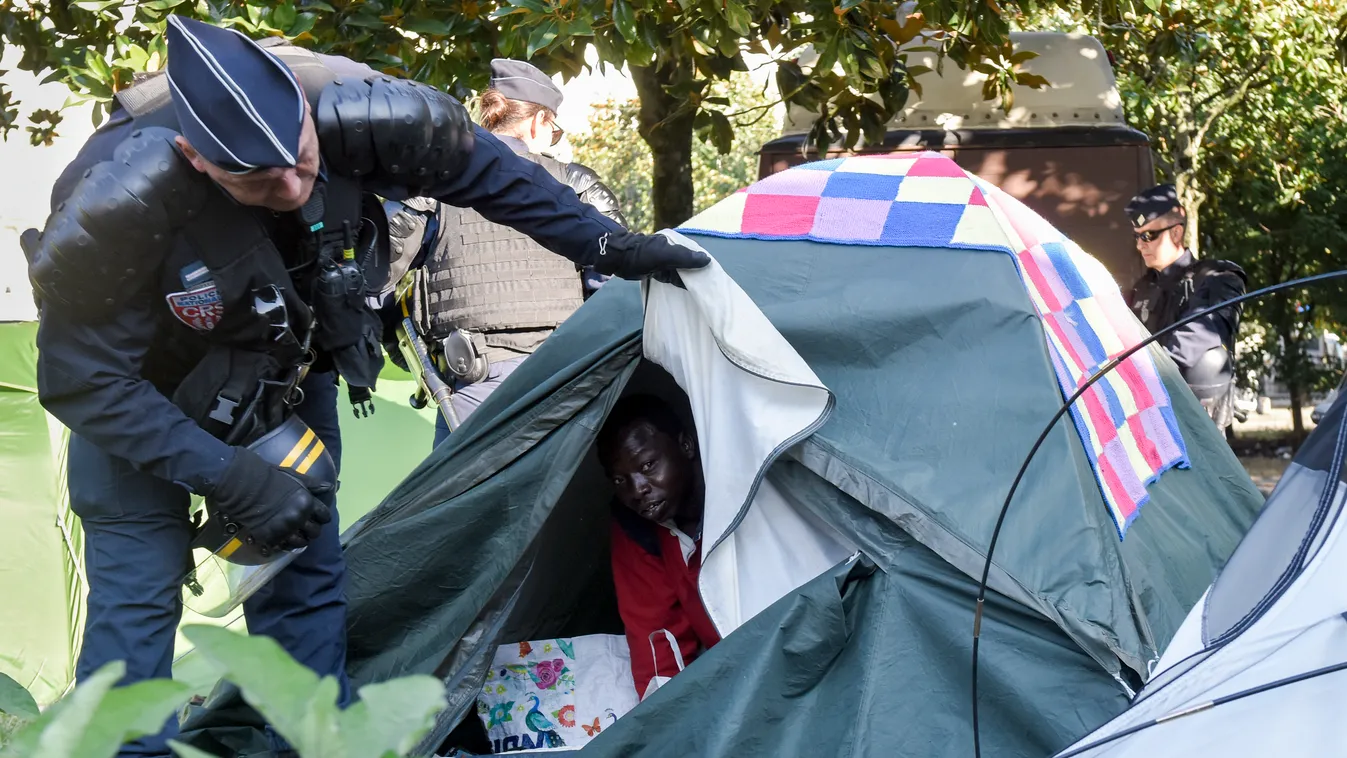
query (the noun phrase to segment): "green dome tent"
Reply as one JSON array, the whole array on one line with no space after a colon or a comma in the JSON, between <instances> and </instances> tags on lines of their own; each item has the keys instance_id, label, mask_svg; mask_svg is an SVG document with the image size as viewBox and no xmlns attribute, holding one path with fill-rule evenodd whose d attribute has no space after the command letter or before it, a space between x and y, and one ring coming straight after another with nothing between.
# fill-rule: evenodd
<instances>
[{"instance_id":1,"label":"green dome tent","mask_svg":"<svg viewBox=\"0 0 1347 758\"><path fill-rule=\"evenodd\" d=\"M476 718L475 704L498 644L623 630L615 609L608 549L610 491L591 449L605 416L623 393L655 392L682 402L701 439L708 489L701 591L724 640L582 748L595 756L967 756L970 752L969 665L976 581L1000 504L1025 453L1063 399L1063 361L1006 238L1004 217L980 211L995 191L927 156L924 170L942 181L858 186L850 198L875 202L832 213L839 232L790 231L799 218L822 218L828 187L850 181L798 176L795 172L898 174L913 166L823 162L782 173L730 198L682 230L716 259L711 268L682 275L684 287L613 280L579 310L373 512L346 532L350 607L349 669L357 686L413 672L442 677L451 703L416 755L454 748L450 732ZM1155 377L1150 394L1164 423L1134 427L1140 440L1171 436L1168 454L1132 459L1155 467L1150 486L1119 499L1116 473L1088 440L1100 438L1099 419L1080 414L1054 428L1021 485L998 548L982 630L981 717L985 756L1047 756L1120 712L1249 525L1262 499L1169 360L1157 349L1134 360ZM756 194L770 194L757 235L723 220L751 216ZM209 716L185 725L184 735L200 746L214 744ZM1095 334L1115 354L1131 336L1104 330ZM985 226L970 232L959 220L980 214ZM894 208L913 191L925 208ZM818 184L811 206L799 182ZM885 229L907 229L897 241Z\"/></svg>"}]
</instances>

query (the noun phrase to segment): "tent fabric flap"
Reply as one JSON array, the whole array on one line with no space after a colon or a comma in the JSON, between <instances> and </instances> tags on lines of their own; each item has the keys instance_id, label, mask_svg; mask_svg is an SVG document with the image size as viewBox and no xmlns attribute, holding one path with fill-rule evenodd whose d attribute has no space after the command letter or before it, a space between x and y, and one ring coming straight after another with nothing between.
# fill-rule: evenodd
<instances>
[{"instance_id":1,"label":"tent fabric flap","mask_svg":"<svg viewBox=\"0 0 1347 758\"><path fill-rule=\"evenodd\" d=\"M704 553L699 585L708 614L724 636L763 609L825 571L853 552L836 533L797 511L770 485L761 485L765 470L783 451L822 426L835 404L831 392L732 278L714 261L704 269L680 272L684 287L651 280L645 284L644 356L664 368L687 393L697 431L706 489L702 545ZM674 232L663 232L674 242L706 252L699 244Z\"/></svg>"}]
</instances>

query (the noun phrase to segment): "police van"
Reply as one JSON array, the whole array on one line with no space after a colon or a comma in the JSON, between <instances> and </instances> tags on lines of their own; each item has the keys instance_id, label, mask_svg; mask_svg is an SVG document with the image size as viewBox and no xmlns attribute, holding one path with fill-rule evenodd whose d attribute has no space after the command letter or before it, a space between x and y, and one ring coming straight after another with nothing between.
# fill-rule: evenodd
<instances>
[{"instance_id":1,"label":"police van","mask_svg":"<svg viewBox=\"0 0 1347 758\"><path fill-rule=\"evenodd\" d=\"M998 100L984 100L981 91L987 75L964 69L947 59L938 74L934 53L909 52L908 66L924 65L932 70L919 76L922 95L912 92L904 108L890 121L882 144L859 144L854 152L863 154L938 151L953 158L962 168L991 182L1029 206L1108 267L1121 288L1129 288L1145 269L1121 209L1135 193L1156 183L1148 136L1127 125L1109 56L1098 40L1088 35L1043 32L1010 33L1015 52L1032 51L1039 55L1023 64L1021 69L1045 77L1051 85L1040 90L1013 84L1013 108L1003 111ZM759 178L820 157L810 145L809 134L816 114L792 105L785 113L781 136L760 148ZM799 61L802 66L811 66L818 54L808 51ZM824 157L843 155L840 146Z\"/></svg>"}]
</instances>

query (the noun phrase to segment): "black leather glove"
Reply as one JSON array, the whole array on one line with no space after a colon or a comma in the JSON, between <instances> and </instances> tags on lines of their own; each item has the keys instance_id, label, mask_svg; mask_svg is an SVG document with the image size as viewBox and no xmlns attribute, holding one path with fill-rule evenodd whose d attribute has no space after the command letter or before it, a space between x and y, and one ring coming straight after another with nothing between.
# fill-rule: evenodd
<instances>
[{"instance_id":1,"label":"black leather glove","mask_svg":"<svg viewBox=\"0 0 1347 758\"><path fill-rule=\"evenodd\" d=\"M710 257L704 253L675 243L662 235L649 235L627 232L613 232L601 244L600 255L594 265L594 270L601 274L618 276L627 279L636 279L648 275L661 281L683 286L676 273L676 269L698 269L710 264Z\"/></svg>"},{"instance_id":2,"label":"black leather glove","mask_svg":"<svg viewBox=\"0 0 1347 758\"><path fill-rule=\"evenodd\" d=\"M265 549L300 549L319 536L321 526L331 520L331 510L316 498L300 479L272 466L248 448L236 447L234 458L211 494L211 501L220 514L247 530L254 543Z\"/></svg>"}]
</instances>

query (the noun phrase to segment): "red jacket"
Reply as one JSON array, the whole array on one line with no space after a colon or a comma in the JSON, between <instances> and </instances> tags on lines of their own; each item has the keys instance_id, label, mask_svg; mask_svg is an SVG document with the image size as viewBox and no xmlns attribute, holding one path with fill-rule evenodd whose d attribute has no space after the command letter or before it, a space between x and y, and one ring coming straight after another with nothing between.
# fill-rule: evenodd
<instances>
[{"instance_id":1,"label":"red jacket","mask_svg":"<svg viewBox=\"0 0 1347 758\"><path fill-rule=\"evenodd\" d=\"M721 640L701 601L697 586L702 548L698 539L694 551L685 563L679 539L667 528L644 521L635 521L631 518L615 518L611 526L612 564L619 611L624 623L631 656L633 679L638 695L643 696L650 681L656 674L671 677L678 673L678 666L667 641L662 634L655 637L655 650L658 662L652 657L650 634L666 628L678 640L685 665Z\"/></svg>"}]
</instances>

